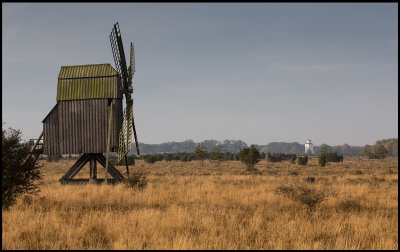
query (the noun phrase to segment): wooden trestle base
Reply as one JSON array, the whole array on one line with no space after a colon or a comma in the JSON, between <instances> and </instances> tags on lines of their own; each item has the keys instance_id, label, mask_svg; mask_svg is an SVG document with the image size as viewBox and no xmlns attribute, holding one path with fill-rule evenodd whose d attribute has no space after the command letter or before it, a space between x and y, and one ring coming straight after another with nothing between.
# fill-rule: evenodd
<instances>
[{"instance_id":1,"label":"wooden trestle base","mask_svg":"<svg viewBox=\"0 0 400 252\"><path fill-rule=\"evenodd\" d=\"M84 153L77 161L59 181L63 184L72 183L93 183L97 184L101 183L105 181L105 179L97 179L97 169L96 162L99 162L105 169L106 163L106 159L102 153L88 154ZM113 184L117 182L124 180L124 176L110 163L108 165L108 172L112 177L114 179L107 179L107 183ZM85 165L88 162L90 162L90 179L73 179Z\"/></svg>"}]
</instances>

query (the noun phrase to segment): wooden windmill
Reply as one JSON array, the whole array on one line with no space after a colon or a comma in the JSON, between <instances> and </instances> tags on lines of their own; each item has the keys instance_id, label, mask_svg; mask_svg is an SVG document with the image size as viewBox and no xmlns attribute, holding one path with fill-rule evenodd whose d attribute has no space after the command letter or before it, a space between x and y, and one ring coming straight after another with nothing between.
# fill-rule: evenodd
<instances>
[{"instance_id":1,"label":"wooden windmill","mask_svg":"<svg viewBox=\"0 0 400 252\"><path fill-rule=\"evenodd\" d=\"M132 78L135 71L133 44L131 42L130 67L127 69L121 36L118 23L113 27L110 37L112 51L117 71L109 64L84 65L72 66L62 66L58 78L57 103L43 121L43 142L44 154L50 155L63 154L83 154L60 180L61 183L90 181L99 182L104 181L97 178L97 171L96 162L100 163L105 169L105 179L107 183L107 174L110 173L114 181L120 181L124 179L123 175L109 162L109 152L118 152L118 162L124 157L128 176L129 172L126 155L131 150L131 139L133 130L138 156L140 154L133 117L133 101L131 95L133 91L132 84ZM73 179L88 161L90 164L90 179ZM125 96L126 106L123 111L123 96ZM106 157L102 154L106 152Z\"/></svg>"}]
</instances>

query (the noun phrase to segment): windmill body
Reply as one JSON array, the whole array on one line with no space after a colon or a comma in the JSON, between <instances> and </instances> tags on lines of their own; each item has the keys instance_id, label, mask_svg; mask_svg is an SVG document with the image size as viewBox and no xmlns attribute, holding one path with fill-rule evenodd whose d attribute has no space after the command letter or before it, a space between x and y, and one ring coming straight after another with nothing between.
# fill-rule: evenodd
<instances>
[{"instance_id":1,"label":"windmill body","mask_svg":"<svg viewBox=\"0 0 400 252\"><path fill-rule=\"evenodd\" d=\"M43 121L43 132L44 154L49 155L68 154L99 153L103 153L107 152L107 139L109 115L109 103L113 103L112 123L111 134L111 150L115 151L118 146L118 137L122 122L122 94L120 90L120 80L117 73L110 64L99 64L97 65L62 66L58 77L57 96L57 103Z\"/></svg>"},{"instance_id":2,"label":"windmill body","mask_svg":"<svg viewBox=\"0 0 400 252\"><path fill-rule=\"evenodd\" d=\"M105 167L105 182L108 173L113 177L113 181L119 181L125 178L109 161L109 152L118 152L118 161L125 157L126 166L128 177L129 173L126 157L131 148L131 139L133 130L138 155L140 155L133 118L132 77L135 69L134 60L133 44L131 42L130 67L126 68L125 56L123 50L122 39L117 22L110 35L111 47L117 71L109 64L100 64L68 66L62 66L58 76L57 95L57 103L43 120L43 153L47 155L72 154L82 154L78 160L60 180L61 183L90 181L103 182L97 178L97 162ZM90 179L72 179L90 161ZM126 105L123 110L124 98ZM106 159L102 154L106 152Z\"/></svg>"}]
</instances>

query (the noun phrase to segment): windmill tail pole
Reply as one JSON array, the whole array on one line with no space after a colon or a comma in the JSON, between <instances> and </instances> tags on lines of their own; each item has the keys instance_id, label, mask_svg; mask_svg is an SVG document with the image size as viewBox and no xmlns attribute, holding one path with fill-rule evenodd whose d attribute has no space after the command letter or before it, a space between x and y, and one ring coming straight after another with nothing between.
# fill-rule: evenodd
<instances>
[{"instance_id":1,"label":"windmill tail pole","mask_svg":"<svg viewBox=\"0 0 400 252\"><path fill-rule=\"evenodd\" d=\"M108 171L109 156L110 146L111 131L112 121L112 115L113 105L112 101L110 105L109 120L108 131L107 148L106 158L105 175L105 184L106 184L109 182L107 181Z\"/></svg>"},{"instance_id":2,"label":"windmill tail pole","mask_svg":"<svg viewBox=\"0 0 400 252\"><path fill-rule=\"evenodd\" d=\"M37 146L43 136L43 131L42 131L39 137L36 142L31 149L28 155L24 161L23 164L27 163L26 162L31 156L34 150Z\"/></svg>"}]
</instances>

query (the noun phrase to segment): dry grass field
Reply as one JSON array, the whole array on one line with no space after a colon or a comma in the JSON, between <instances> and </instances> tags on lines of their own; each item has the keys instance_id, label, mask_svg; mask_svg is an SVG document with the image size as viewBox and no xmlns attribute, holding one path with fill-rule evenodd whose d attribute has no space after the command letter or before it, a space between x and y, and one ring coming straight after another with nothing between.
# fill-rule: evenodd
<instances>
[{"instance_id":1,"label":"dry grass field","mask_svg":"<svg viewBox=\"0 0 400 252\"><path fill-rule=\"evenodd\" d=\"M237 161L217 163L206 161L203 168L197 161L186 162L174 161L149 164L139 160L133 170L145 173L148 181L147 187L141 190L128 187L124 184L110 185L61 185L58 180L74 162L69 160L52 163L43 161L41 191L37 196L22 196L14 206L2 212L2 249L286 249L381 249L398 250L398 159L373 160L345 158L344 163L330 163L325 167L319 167L315 158L304 167L287 162L273 163L262 161L257 164L258 174L251 174L245 170L245 165ZM277 192L277 187L295 188L301 186L309 189L310 194L300 198L291 197ZM312 197L312 192L326 195L320 203L310 212L304 197ZM89 177L88 165L79 177ZM99 167L99 177L104 177L104 169ZM122 165L119 169L123 175L125 170Z\"/></svg>"}]
</instances>

